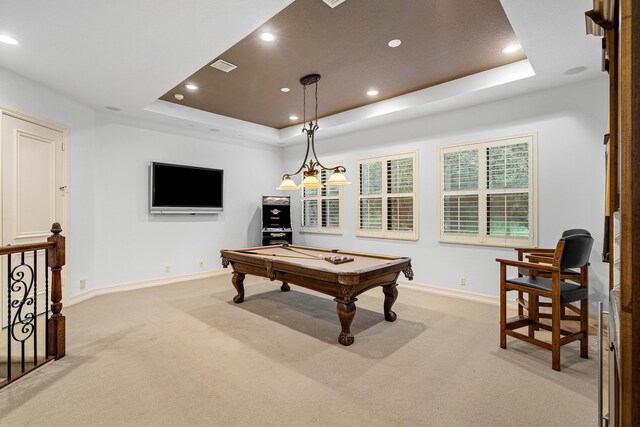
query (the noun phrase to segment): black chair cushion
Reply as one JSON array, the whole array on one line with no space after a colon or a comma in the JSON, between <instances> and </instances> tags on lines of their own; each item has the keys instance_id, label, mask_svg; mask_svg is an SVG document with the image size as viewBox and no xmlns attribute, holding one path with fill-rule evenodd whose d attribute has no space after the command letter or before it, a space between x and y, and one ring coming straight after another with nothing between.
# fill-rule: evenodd
<instances>
[{"instance_id":1,"label":"black chair cushion","mask_svg":"<svg viewBox=\"0 0 640 427\"><path fill-rule=\"evenodd\" d=\"M561 294L561 303L562 305L589 298L588 297L588 288L562 281L560 282ZM552 290L552 280L548 278L544 278L528 276L509 279L506 282L516 285L549 292Z\"/></svg>"}]
</instances>

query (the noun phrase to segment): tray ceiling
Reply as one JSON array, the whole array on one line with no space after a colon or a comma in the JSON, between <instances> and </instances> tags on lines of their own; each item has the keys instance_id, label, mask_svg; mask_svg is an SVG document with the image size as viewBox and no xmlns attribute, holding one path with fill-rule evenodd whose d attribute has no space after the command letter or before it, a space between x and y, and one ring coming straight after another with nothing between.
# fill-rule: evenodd
<instances>
[{"instance_id":1,"label":"tray ceiling","mask_svg":"<svg viewBox=\"0 0 640 427\"><path fill-rule=\"evenodd\" d=\"M499 0L405 0L400 2L384 0L348 0L332 9L321 0L297 0L222 54L216 57L165 94L159 99L217 114L280 129L302 122L302 88L298 80L307 74L318 73L323 76L319 84L319 116L323 117L415 91L525 59L523 51L505 54L500 50L518 41ZM228 73L210 67L219 58L238 67ZM276 40L266 43L259 36L265 32L275 34ZM402 40L400 47L392 48L387 44L392 39ZM312 99L307 99L307 118L313 108ZM377 96L369 96L366 92L372 88L380 92ZM185 84L197 85L197 90L186 89ZM176 100L175 94L184 95L183 100ZM281 91L282 87L291 88L287 94ZM289 120L293 114L299 120Z\"/></svg>"}]
</instances>

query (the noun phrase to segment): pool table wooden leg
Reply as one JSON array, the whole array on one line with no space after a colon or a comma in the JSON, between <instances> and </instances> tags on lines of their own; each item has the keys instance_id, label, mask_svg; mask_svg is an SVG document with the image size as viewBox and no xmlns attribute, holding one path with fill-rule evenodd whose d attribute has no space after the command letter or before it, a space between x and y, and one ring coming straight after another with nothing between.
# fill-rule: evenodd
<instances>
[{"instance_id":1,"label":"pool table wooden leg","mask_svg":"<svg viewBox=\"0 0 640 427\"><path fill-rule=\"evenodd\" d=\"M391 308L396 300L398 295L397 287L397 283L395 283L387 286L383 286L383 292L385 296L384 305L384 312L385 320L391 322L395 321L397 317L396 313L391 310Z\"/></svg>"},{"instance_id":2,"label":"pool table wooden leg","mask_svg":"<svg viewBox=\"0 0 640 427\"><path fill-rule=\"evenodd\" d=\"M238 304L243 302L244 298L244 289L243 282L245 277L245 273L233 272L232 283L234 287L238 293L233 299L234 303Z\"/></svg>"},{"instance_id":3,"label":"pool table wooden leg","mask_svg":"<svg viewBox=\"0 0 640 427\"><path fill-rule=\"evenodd\" d=\"M286 292L290 290L290 287L288 283L286 282L282 282L281 289L281 291Z\"/></svg>"},{"instance_id":4,"label":"pool table wooden leg","mask_svg":"<svg viewBox=\"0 0 640 427\"><path fill-rule=\"evenodd\" d=\"M340 320L342 331L339 336L338 340L340 344L347 346L353 344L354 340L354 336L351 334L350 327L356 312L356 306L355 304L356 300L355 298L346 303L340 300L336 299L337 305L337 313Z\"/></svg>"}]
</instances>

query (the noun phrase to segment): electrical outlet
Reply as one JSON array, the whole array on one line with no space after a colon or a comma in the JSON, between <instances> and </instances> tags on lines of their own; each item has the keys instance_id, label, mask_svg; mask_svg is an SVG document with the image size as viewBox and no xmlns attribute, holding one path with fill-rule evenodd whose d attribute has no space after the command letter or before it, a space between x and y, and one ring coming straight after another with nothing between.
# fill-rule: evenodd
<instances>
[{"instance_id":1,"label":"electrical outlet","mask_svg":"<svg viewBox=\"0 0 640 427\"><path fill-rule=\"evenodd\" d=\"M86 287L86 281L87 280L83 279L81 280L80 281L80 289L85 289Z\"/></svg>"},{"instance_id":2,"label":"electrical outlet","mask_svg":"<svg viewBox=\"0 0 640 427\"><path fill-rule=\"evenodd\" d=\"M459 282L460 285L465 286L466 284L466 278L465 276L461 276Z\"/></svg>"},{"instance_id":3,"label":"electrical outlet","mask_svg":"<svg viewBox=\"0 0 640 427\"><path fill-rule=\"evenodd\" d=\"M199 261L199 266L200 268L204 268L204 261Z\"/></svg>"},{"instance_id":4,"label":"electrical outlet","mask_svg":"<svg viewBox=\"0 0 640 427\"><path fill-rule=\"evenodd\" d=\"M170 266L165 266L165 272L168 273L170 272Z\"/></svg>"}]
</instances>

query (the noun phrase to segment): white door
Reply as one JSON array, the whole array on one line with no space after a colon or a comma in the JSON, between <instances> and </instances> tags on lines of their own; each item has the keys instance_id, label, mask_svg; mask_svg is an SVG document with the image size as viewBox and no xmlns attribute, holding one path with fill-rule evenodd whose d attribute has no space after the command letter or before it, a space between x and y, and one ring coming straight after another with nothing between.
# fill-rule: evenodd
<instances>
[{"instance_id":1,"label":"white door","mask_svg":"<svg viewBox=\"0 0 640 427\"><path fill-rule=\"evenodd\" d=\"M42 242L50 236L51 225L55 222L59 222L63 229L63 235L66 225L63 221L65 188L64 179L64 134L60 131L6 114L2 114L2 147L1 151L2 189L1 229L3 246ZM45 260L44 251L38 252L37 271L34 276L37 280L37 293L32 285L34 252L30 251L25 254L23 260L21 255L12 255L11 262L14 278L20 279L12 292L12 300L24 298L25 289L29 289L29 297L36 297L37 307L30 305L29 312L43 312L46 306L45 283ZM8 271L7 257L3 256L0 260L2 264L0 276L2 301L0 312L3 327L7 325L8 317ZM11 313L12 320L16 313Z\"/></svg>"}]
</instances>

